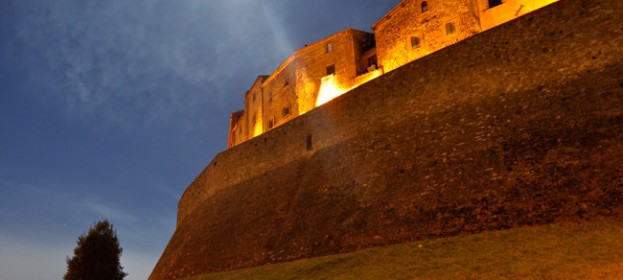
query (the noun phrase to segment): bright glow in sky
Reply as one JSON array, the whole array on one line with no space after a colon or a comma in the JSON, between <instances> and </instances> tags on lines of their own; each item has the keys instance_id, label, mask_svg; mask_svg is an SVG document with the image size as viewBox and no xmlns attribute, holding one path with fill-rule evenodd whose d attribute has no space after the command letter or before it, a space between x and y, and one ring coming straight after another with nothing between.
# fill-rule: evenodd
<instances>
[{"instance_id":1,"label":"bright glow in sky","mask_svg":"<svg viewBox=\"0 0 623 280\"><path fill-rule=\"evenodd\" d=\"M174 230L178 199L187 186L219 151L226 149L229 113L243 108L243 95L259 74L270 74L292 51L349 27L367 31L371 25L400 1L356 0L281 1L277 0L196 0L180 1L158 0L55 0L2 0L0 4L0 225L0 279L42 280L60 279L66 270L65 257L71 255L78 236L98 219L108 218L116 228L124 251L122 262L129 280L146 279Z\"/></svg>"}]
</instances>

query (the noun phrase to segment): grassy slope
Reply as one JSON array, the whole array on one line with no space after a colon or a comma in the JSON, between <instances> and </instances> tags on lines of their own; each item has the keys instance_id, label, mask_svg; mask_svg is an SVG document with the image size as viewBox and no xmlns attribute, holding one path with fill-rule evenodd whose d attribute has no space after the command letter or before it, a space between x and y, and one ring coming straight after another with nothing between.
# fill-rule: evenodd
<instances>
[{"instance_id":1,"label":"grassy slope","mask_svg":"<svg viewBox=\"0 0 623 280\"><path fill-rule=\"evenodd\" d=\"M369 249L353 253L322 257L268 265L235 271L197 276L185 280L236 279L501 279L623 279L623 222L619 218L605 221L586 223L568 223L529 227L457 237L423 241Z\"/></svg>"}]
</instances>

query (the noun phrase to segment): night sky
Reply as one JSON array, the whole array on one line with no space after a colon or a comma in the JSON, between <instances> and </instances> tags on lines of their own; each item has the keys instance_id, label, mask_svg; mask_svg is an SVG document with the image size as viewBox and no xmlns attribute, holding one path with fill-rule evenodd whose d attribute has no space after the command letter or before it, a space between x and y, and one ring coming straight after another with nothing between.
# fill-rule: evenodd
<instances>
[{"instance_id":1,"label":"night sky","mask_svg":"<svg viewBox=\"0 0 623 280\"><path fill-rule=\"evenodd\" d=\"M259 74L270 74L294 50L350 27L365 31L401 0L287 0L54 0L0 0L0 280L61 279L66 270L65 257L71 256L77 237L98 219L107 218L115 225L123 250L122 262L130 280L146 279L160 256L175 228L177 202L184 190L217 153L226 149L229 113L243 108L243 96Z\"/></svg>"}]
</instances>

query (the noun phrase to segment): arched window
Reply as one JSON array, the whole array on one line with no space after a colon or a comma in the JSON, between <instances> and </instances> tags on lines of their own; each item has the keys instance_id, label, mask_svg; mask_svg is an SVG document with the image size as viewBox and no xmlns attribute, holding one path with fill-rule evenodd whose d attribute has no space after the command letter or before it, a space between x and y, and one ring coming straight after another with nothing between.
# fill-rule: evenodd
<instances>
[{"instance_id":1,"label":"arched window","mask_svg":"<svg viewBox=\"0 0 623 280\"><path fill-rule=\"evenodd\" d=\"M427 1L423 1L421 4L421 11L422 13L426 13L428 10L428 6Z\"/></svg>"}]
</instances>

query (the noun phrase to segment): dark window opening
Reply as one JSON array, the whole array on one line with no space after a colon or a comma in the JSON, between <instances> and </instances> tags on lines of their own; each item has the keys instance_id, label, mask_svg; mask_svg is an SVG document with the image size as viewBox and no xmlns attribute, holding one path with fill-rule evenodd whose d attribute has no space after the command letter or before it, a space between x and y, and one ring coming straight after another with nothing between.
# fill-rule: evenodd
<instances>
[{"instance_id":1,"label":"dark window opening","mask_svg":"<svg viewBox=\"0 0 623 280\"><path fill-rule=\"evenodd\" d=\"M489 8L493 8L494 7L502 4L502 0L488 0Z\"/></svg>"},{"instance_id":2,"label":"dark window opening","mask_svg":"<svg viewBox=\"0 0 623 280\"><path fill-rule=\"evenodd\" d=\"M335 65L331 65L327 67L326 66L326 71L327 75L331 75L335 74Z\"/></svg>"},{"instance_id":3,"label":"dark window opening","mask_svg":"<svg viewBox=\"0 0 623 280\"><path fill-rule=\"evenodd\" d=\"M421 4L421 11L422 13L426 13L429 10L428 7L427 1L423 1Z\"/></svg>"},{"instance_id":4,"label":"dark window opening","mask_svg":"<svg viewBox=\"0 0 623 280\"><path fill-rule=\"evenodd\" d=\"M420 47L421 45L421 41L419 37L416 36L412 36L410 42L411 40L411 45L412 49L415 49Z\"/></svg>"},{"instance_id":5,"label":"dark window opening","mask_svg":"<svg viewBox=\"0 0 623 280\"><path fill-rule=\"evenodd\" d=\"M282 110L282 115L285 116L290 115L290 107L288 106L289 107L284 107Z\"/></svg>"},{"instance_id":6,"label":"dark window opening","mask_svg":"<svg viewBox=\"0 0 623 280\"><path fill-rule=\"evenodd\" d=\"M256 93L253 93L253 98L252 99L254 103L256 99Z\"/></svg>"},{"instance_id":7,"label":"dark window opening","mask_svg":"<svg viewBox=\"0 0 623 280\"><path fill-rule=\"evenodd\" d=\"M367 34L366 37L360 40L359 41L359 48L362 54L369 50L375 47L376 45L376 43L375 38L373 34Z\"/></svg>"},{"instance_id":8,"label":"dark window opening","mask_svg":"<svg viewBox=\"0 0 623 280\"><path fill-rule=\"evenodd\" d=\"M313 136L309 135L308 134L306 142L307 146L307 150L309 151L312 150L312 137Z\"/></svg>"},{"instance_id":9,"label":"dark window opening","mask_svg":"<svg viewBox=\"0 0 623 280\"><path fill-rule=\"evenodd\" d=\"M455 27L454 23L446 23L446 34L449 35L454 34L456 31L456 27Z\"/></svg>"},{"instance_id":10,"label":"dark window opening","mask_svg":"<svg viewBox=\"0 0 623 280\"><path fill-rule=\"evenodd\" d=\"M268 121L268 129L272 129L274 126L274 118Z\"/></svg>"}]
</instances>

